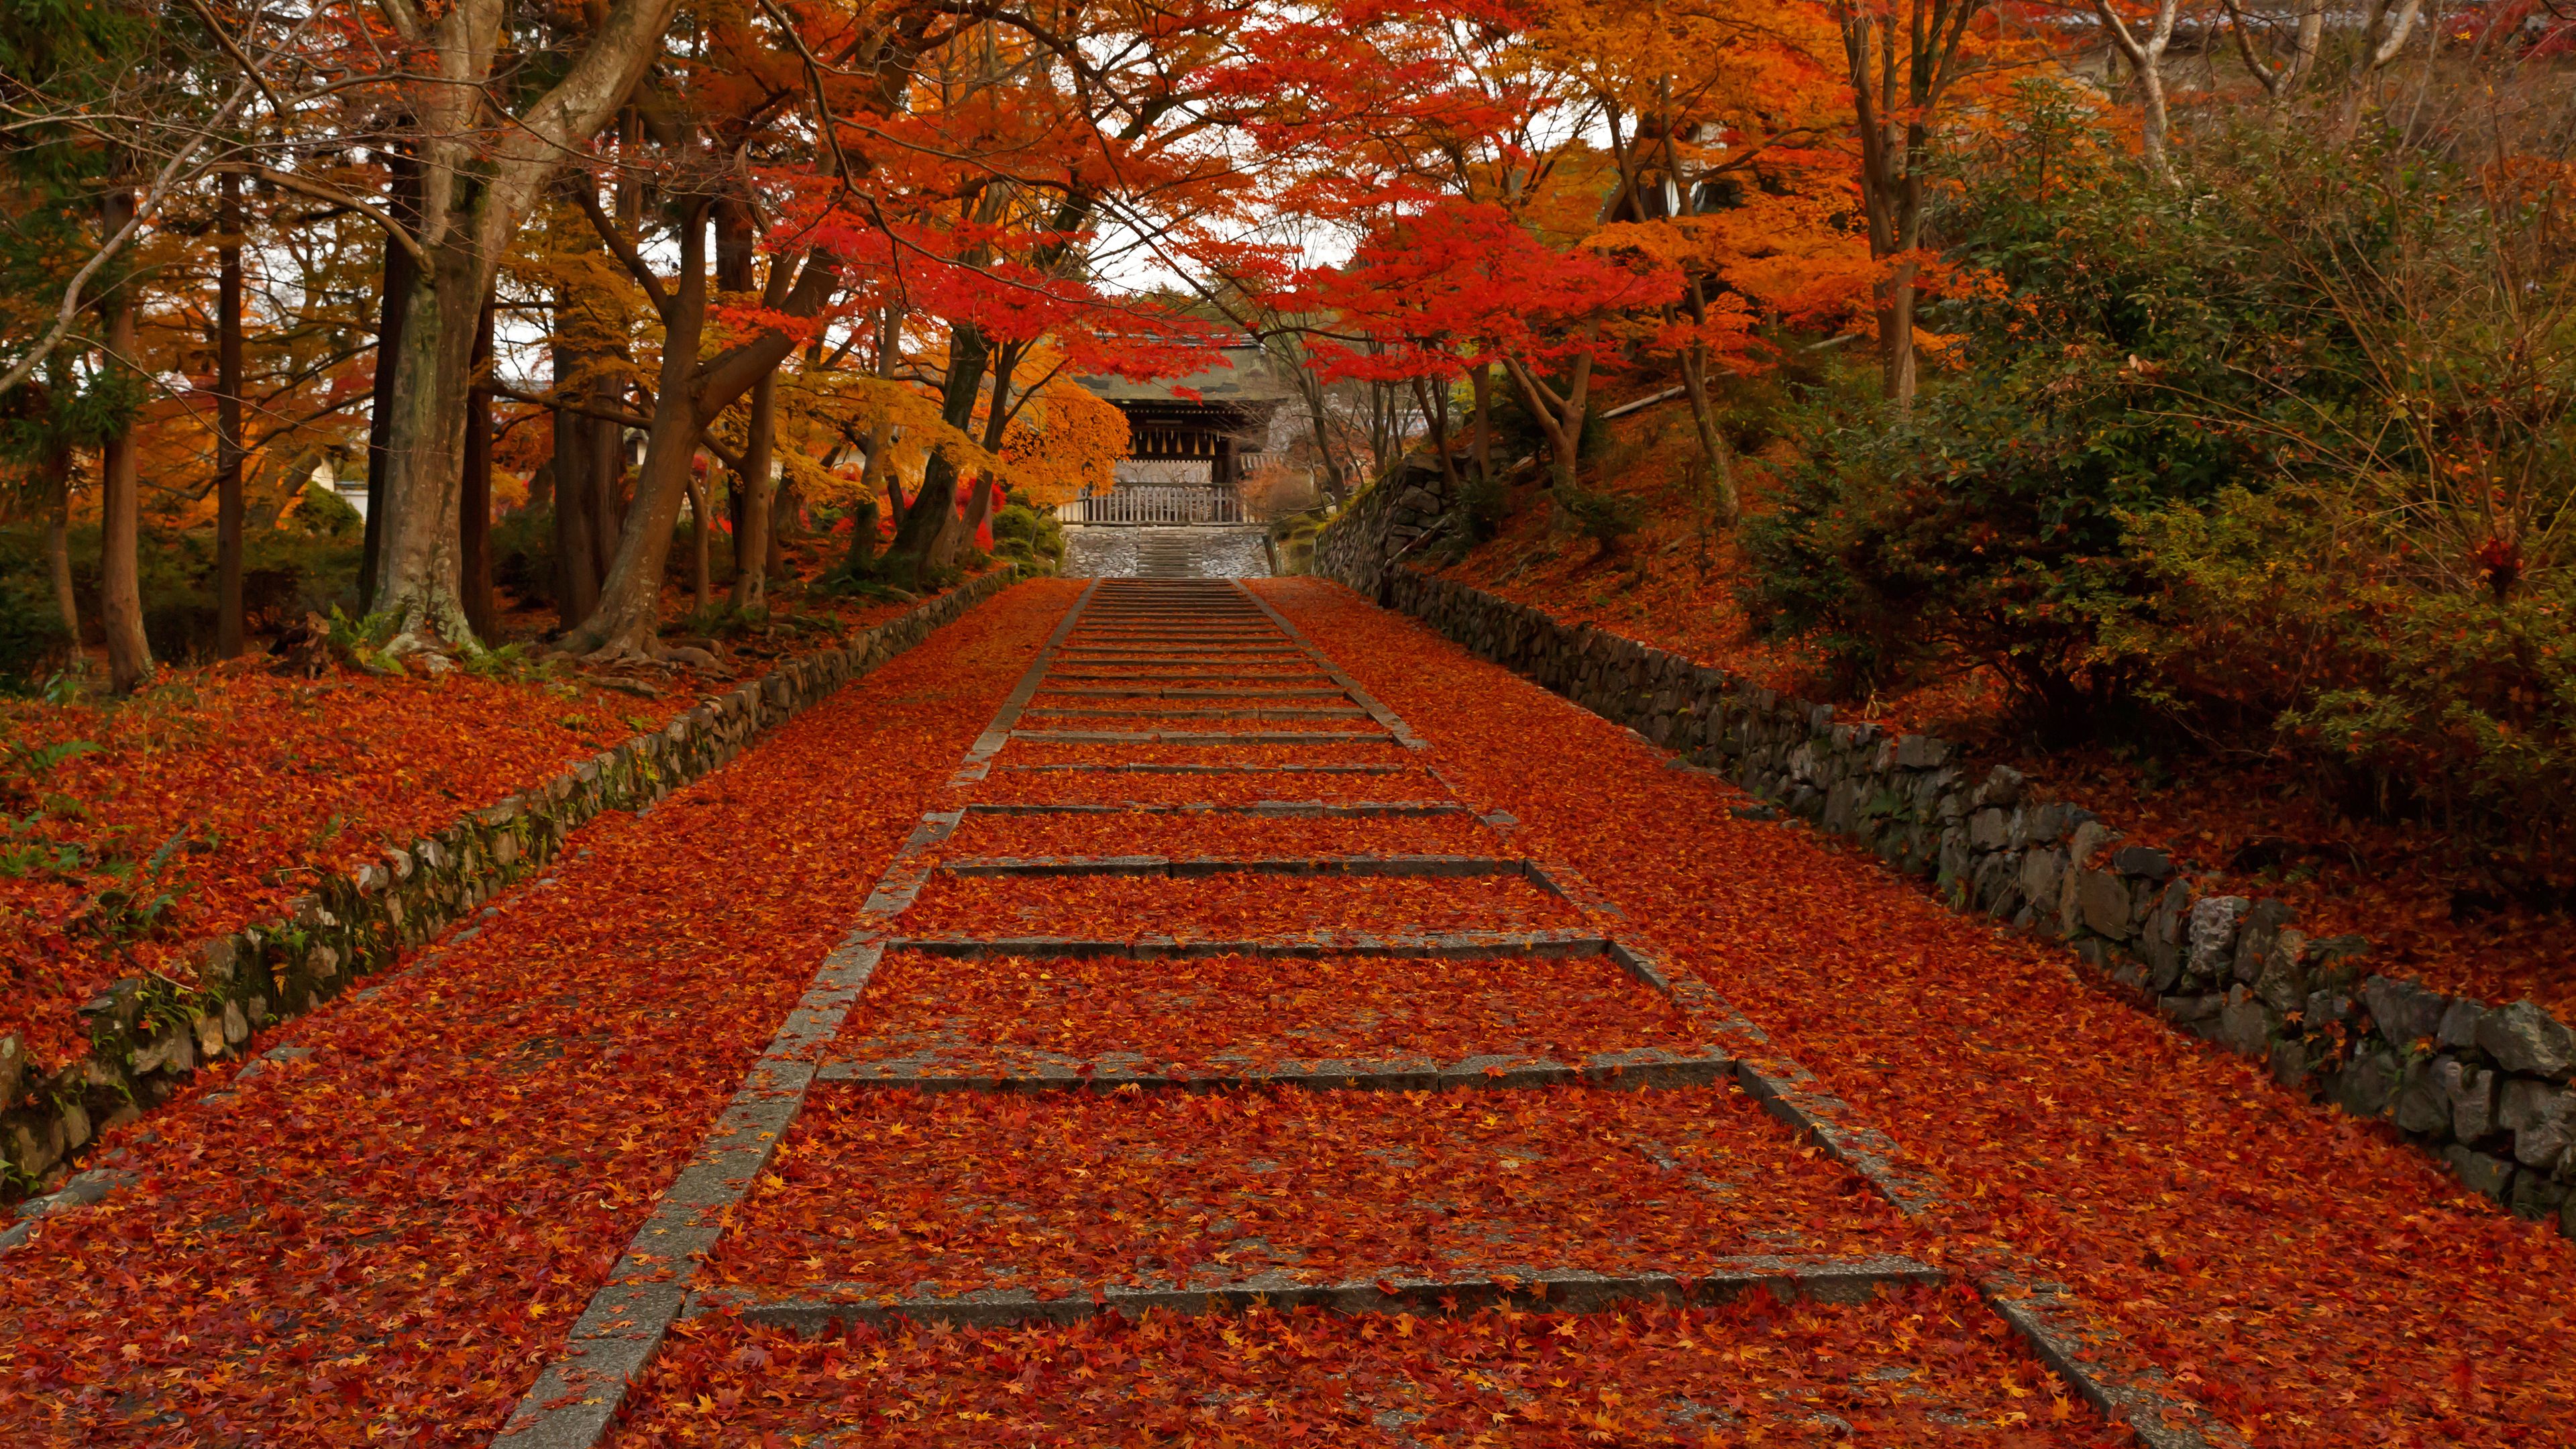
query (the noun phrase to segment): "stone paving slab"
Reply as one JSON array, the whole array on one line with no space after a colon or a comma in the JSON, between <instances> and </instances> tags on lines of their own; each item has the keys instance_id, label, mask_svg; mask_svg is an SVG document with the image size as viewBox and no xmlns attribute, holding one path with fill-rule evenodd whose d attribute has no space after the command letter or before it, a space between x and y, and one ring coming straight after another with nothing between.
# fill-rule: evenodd
<instances>
[{"instance_id":1,"label":"stone paving slab","mask_svg":"<svg viewBox=\"0 0 2576 1449\"><path fill-rule=\"evenodd\" d=\"M951 956L1080 956L1151 960L1175 957L1237 955L1318 958L1333 955L1413 956L1443 958L1594 955L1607 953L1611 944L1606 938L1567 929L1518 932L1469 931L1413 935L1318 931L1295 936L1230 939L1187 939L1151 934L1123 940L1064 937L904 937L887 940L885 948Z\"/></svg>"},{"instance_id":2,"label":"stone paving slab","mask_svg":"<svg viewBox=\"0 0 2576 1449\"><path fill-rule=\"evenodd\" d=\"M1367 718L1367 711L1353 707L1285 707L1253 706L1229 708L1050 707L1024 711L1024 718L1064 719L1113 717L1122 718L1222 719L1283 720L1338 718Z\"/></svg>"},{"instance_id":3,"label":"stone paving slab","mask_svg":"<svg viewBox=\"0 0 2576 1449\"><path fill-rule=\"evenodd\" d=\"M1446 816L1470 813L1465 806L1450 801L1404 800L1341 802L1286 800L1262 800L1238 803L1198 802L1129 802L1107 803L1023 802L979 802L966 807L969 813L1002 815L1065 814L1241 814L1287 818L1318 818L1395 816Z\"/></svg>"},{"instance_id":4,"label":"stone paving slab","mask_svg":"<svg viewBox=\"0 0 2576 1449\"><path fill-rule=\"evenodd\" d=\"M1022 729L1013 731L1011 738L1030 743L1069 744L1108 744L1208 746L1267 745L1307 746L1387 743L1395 737L1382 731L1162 731Z\"/></svg>"},{"instance_id":5,"label":"stone paving slab","mask_svg":"<svg viewBox=\"0 0 2576 1449\"><path fill-rule=\"evenodd\" d=\"M1197 763L1173 762L1117 763L1079 761L1001 766L1003 773L1041 773L1064 772L1162 774L1265 774L1269 773L1352 774L1394 774L1407 772L1414 767L1399 763L1367 762Z\"/></svg>"},{"instance_id":6,"label":"stone paving slab","mask_svg":"<svg viewBox=\"0 0 2576 1449\"><path fill-rule=\"evenodd\" d=\"M1054 1284L1046 1291L998 1289L935 1297L908 1297L866 1284L821 1285L790 1298L744 1289L714 1289L691 1296L690 1316L724 1312L750 1323L816 1333L857 1325L905 1322L976 1326L1074 1322L1111 1311L1133 1318L1158 1310L1194 1315L1261 1309L1321 1308L1342 1314L1429 1315L1498 1306L1550 1313L1598 1313L1636 1302L1705 1306L1764 1291L1780 1301L1865 1302L1885 1288L1941 1282L1942 1270L1907 1257L1748 1257L1732 1259L1702 1275L1604 1274L1573 1268L1518 1267L1480 1273L1416 1276L1396 1271L1315 1285L1280 1271L1209 1287Z\"/></svg>"},{"instance_id":7,"label":"stone paving slab","mask_svg":"<svg viewBox=\"0 0 2576 1449\"><path fill-rule=\"evenodd\" d=\"M1049 696L1083 698L1136 698L1181 699L1234 697L1253 698L1343 698L1337 687L1275 688L1247 686L1235 688L1210 687L1185 689L1134 687L1045 688L1040 692Z\"/></svg>"},{"instance_id":8,"label":"stone paving slab","mask_svg":"<svg viewBox=\"0 0 2576 1449\"><path fill-rule=\"evenodd\" d=\"M1078 1060L1035 1051L996 1054L1026 1059L1001 1069L964 1068L945 1064L935 1057L827 1062L816 1074L817 1081L928 1092L959 1091L1040 1093L1069 1090L1110 1091L1126 1088L1213 1091L1284 1087L1312 1090L1392 1091L1525 1090L1576 1085L1625 1090L1664 1089L1706 1085L1733 1077L1736 1063L1721 1053L1681 1054L1650 1047L1596 1053L1579 1063L1490 1054L1442 1064L1426 1058L1286 1061L1237 1069L1157 1070L1135 1052Z\"/></svg>"},{"instance_id":9,"label":"stone paving slab","mask_svg":"<svg viewBox=\"0 0 2576 1449\"><path fill-rule=\"evenodd\" d=\"M1072 876L1091 875L1192 877L1230 873L1302 875L1470 877L1525 874L1526 862L1515 858L1438 855L1359 855L1332 856L1238 857L1094 856L1080 857L976 857L942 862L941 871L962 876Z\"/></svg>"}]
</instances>

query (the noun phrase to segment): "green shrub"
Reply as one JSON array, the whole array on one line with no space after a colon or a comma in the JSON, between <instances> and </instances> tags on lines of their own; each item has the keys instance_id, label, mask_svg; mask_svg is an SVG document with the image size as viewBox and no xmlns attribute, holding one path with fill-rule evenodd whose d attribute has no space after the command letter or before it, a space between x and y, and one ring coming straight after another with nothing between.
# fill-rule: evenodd
<instances>
[{"instance_id":1,"label":"green shrub","mask_svg":"<svg viewBox=\"0 0 2576 1449\"><path fill-rule=\"evenodd\" d=\"M1461 477L1458 496L1451 508L1456 520L1451 525L1451 535L1467 542L1480 543L1496 537L1509 515L1510 489L1497 477L1480 479L1471 471Z\"/></svg>"},{"instance_id":2,"label":"green shrub","mask_svg":"<svg viewBox=\"0 0 2576 1449\"><path fill-rule=\"evenodd\" d=\"M1767 629L1817 646L1850 693L1972 664L1990 667L2014 691L2028 721L2056 736L2087 732L2137 681L2136 662L2101 648L2097 620L2151 589L2145 570L2126 545L2127 517L2278 477L2277 439L2320 405L2341 405L2350 338L2307 300L2255 221L2232 207L2167 187L2087 138L2061 96L2038 91L2004 145L1968 168L1943 230L1958 239L1957 260L2002 284L1939 305L1936 325L1956 339L1952 375L1933 370L1909 416L1872 401L1813 398L1792 421L1804 462L1786 470L1772 508L1746 522L1747 612ZM2287 393L2278 378L2310 378L2309 396Z\"/></svg>"},{"instance_id":3,"label":"green shrub","mask_svg":"<svg viewBox=\"0 0 2576 1449\"><path fill-rule=\"evenodd\" d=\"M1050 509L1041 509L1032 504L1024 494L1013 493L1004 507L993 516L993 533L998 551L1009 552L1015 542L1027 556L1053 565L1061 563L1065 547L1063 528Z\"/></svg>"},{"instance_id":4,"label":"green shrub","mask_svg":"<svg viewBox=\"0 0 2576 1449\"><path fill-rule=\"evenodd\" d=\"M1615 493L1560 486L1552 492L1559 522L1597 543L1605 553L1615 553L1642 522L1642 509L1634 499Z\"/></svg>"},{"instance_id":5,"label":"green shrub","mask_svg":"<svg viewBox=\"0 0 2576 1449\"><path fill-rule=\"evenodd\" d=\"M50 676L68 664L73 642L62 621L50 586L42 575L15 571L0 574L0 691L31 694Z\"/></svg>"}]
</instances>

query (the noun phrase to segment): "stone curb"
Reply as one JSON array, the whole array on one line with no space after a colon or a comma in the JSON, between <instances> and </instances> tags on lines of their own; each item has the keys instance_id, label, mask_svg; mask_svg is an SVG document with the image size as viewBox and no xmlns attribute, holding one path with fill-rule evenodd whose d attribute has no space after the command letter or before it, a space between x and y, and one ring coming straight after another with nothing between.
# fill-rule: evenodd
<instances>
[{"instance_id":1,"label":"stone curb","mask_svg":"<svg viewBox=\"0 0 2576 1449\"><path fill-rule=\"evenodd\" d=\"M970 814L1015 815L1070 814L1187 814L1228 813L1285 818L1317 818L1458 815L1472 813L1456 802L1407 800L1348 802L1267 800L1237 803L1197 802L1130 802L1108 803L1012 802L973 803L965 807Z\"/></svg>"},{"instance_id":2,"label":"stone curb","mask_svg":"<svg viewBox=\"0 0 2576 1449\"><path fill-rule=\"evenodd\" d=\"M1008 765L1000 767L1000 773L1067 773L1204 774L1399 774L1413 767L1397 763L1354 763L1332 764L1298 763L1266 764L1140 763L1071 762L1067 763Z\"/></svg>"},{"instance_id":3,"label":"stone curb","mask_svg":"<svg viewBox=\"0 0 2576 1449\"><path fill-rule=\"evenodd\" d=\"M712 1290L691 1296L688 1315L731 1314L746 1323L791 1328L810 1335L853 1324L882 1324L895 1320L977 1326L1075 1322L1109 1312L1135 1319L1154 1309L1195 1315L1259 1308L1320 1308L1347 1315L1386 1314L1421 1316L1504 1306L1553 1313L1593 1313L1635 1301L1699 1306L1726 1302L1760 1290L1782 1301L1867 1302L1883 1288L1940 1283L1942 1271L1913 1259L1893 1257L1728 1259L1704 1275L1610 1274L1563 1270L1428 1277L1388 1275L1311 1285L1277 1272L1237 1283L1195 1288L1059 1284L1047 1297L1030 1290L982 1290L953 1296L910 1298L870 1291L869 1285L837 1285L812 1298L765 1299L755 1290Z\"/></svg>"},{"instance_id":4,"label":"stone curb","mask_svg":"<svg viewBox=\"0 0 2576 1449\"><path fill-rule=\"evenodd\" d=\"M1051 857L980 857L951 859L938 866L943 873L973 877L1113 876L1186 878L1233 873L1309 876L1388 876L1457 878L1528 874L1528 863L1516 858L1427 855L1345 855L1294 857L1181 857L1139 856Z\"/></svg>"},{"instance_id":5,"label":"stone curb","mask_svg":"<svg viewBox=\"0 0 2576 1449\"><path fill-rule=\"evenodd\" d=\"M954 957L998 956L1115 958L1141 960L1232 955L1315 958L1338 955L1367 956L1443 957L1456 959L1608 955L1611 943L1601 936L1577 931L1548 930L1525 932L1468 931L1415 936L1333 931L1319 931L1296 936L1225 939L1188 939L1151 935L1128 939L1053 937L907 937L888 940L887 949Z\"/></svg>"},{"instance_id":6,"label":"stone curb","mask_svg":"<svg viewBox=\"0 0 2576 1449\"><path fill-rule=\"evenodd\" d=\"M2260 1063L2283 1085L2314 1091L2358 1117L2391 1122L2405 1138L2451 1167L2465 1184L2526 1218L2555 1218L2560 1232L2576 1238L2576 1032L2531 1000L2499 1006L2367 971L2362 937L2309 938L2283 902L2195 894L2164 851L2120 844L2120 833L2085 809L2028 795L2021 774L2003 766L1971 780L1947 740L1834 721L1834 711L1589 626L1569 627L1538 610L1447 579L1380 565L1386 540L1404 536L1403 509L1363 500L1318 545L1316 570L1424 622L1483 659L1503 665L1769 803L1868 848L1896 871L1924 879L1943 900L2063 943L2177 1028Z\"/></svg>"},{"instance_id":7,"label":"stone curb","mask_svg":"<svg viewBox=\"0 0 2576 1449\"><path fill-rule=\"evenodd\" d=\"M27 1073L16 1036L0 1037L0 1158L27 1179L56 1173L106 1126L125 1121L181 1090L200 1062L238 1057L259 1033L317 1007L474 912L495 893L543 868L580 826L607 810L648 808L678 787L723 766L767 731L877 668L1019 579L1007 564L851 637L844 646L802 654L683 712L658 731L637 735L350 874L327 876L285 915L200 944L194 990L155 975L120 980L83 1008L91 1047L85 1058L38 1077Z\"/></svg>"},{"instance_id":8,"label":"stone curb","mask_svg":"<svg viewBox=\"0 0 2576 1449\"><path fill-rule=\"evenodd\" d=\"M1466 1059L1445 1065L1425 1060L1282 1062L1274 1066L1247 1070L1159 1071L1121 1064L1115 1059L1042 1062L1023 1070L966 1071L906 1060L878 1062L843 1061L824 1064L816 1080L858 1087L908 1089L924 1092L1047 1093L1067 1090L1109 1092L1126 1088L1213 1091L1283 1087L1310 1090L1390 1091L1519 1090L1576 1085L1622 1090L1664 1089L1706 1085L1730 1078L1738 1070L1734 1059L1714 1052L1692 1057L1649 1047L1596 1054L1579 1064L1502 1057Z\"/></svg>"},{"instance_id":9,"label":"stone curb","mask_svg":"<svg viewBox=\"0 0 2576 1449\"><path fill-rule=\"evenodd\" d=\"M1025 729L1013 731L1013 738L1030 743L1076 744L1152 744L1197 746L1378 744L1391 742L1392 737L1381 731L1134 731Z\"/></svg>"},{"instance_id":10,"label":"stone curb","mask_svg":"<svg viewBox=\"0 0 2576 1449\"><path fill-rule=\"evenodd\" d=\"M2243 1437L2189 1403L2166 1394L2161 1372L2108 1363L2086 1343L2063 1304L2059 1285L2029 1282L2007 1272L1981 1278L1977 1288L1985 1303L2031 1346L2033 1353L2103 1416L2130 1429L2148 1449L2244 1449Z\"/></svg>"}]
</instances>

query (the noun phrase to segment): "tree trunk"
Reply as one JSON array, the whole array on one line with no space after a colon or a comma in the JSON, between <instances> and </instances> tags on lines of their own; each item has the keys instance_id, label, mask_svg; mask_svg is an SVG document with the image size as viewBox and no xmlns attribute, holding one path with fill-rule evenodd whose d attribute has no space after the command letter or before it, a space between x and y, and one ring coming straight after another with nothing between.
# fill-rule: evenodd
<instances>
[{"instance_id":1,"label":"tree trunk","mask_svg":"<svg viewBox=\"0 0 2576 1449\"><path fill-rule=\"evenodd\" d=\"M245 457L242 411L243 335L242 223L238 173L227 171L220 178L218 228L223 236L219 246L216 433L217 651L220 658L237 658L244 649L243 549L243 476Z\"/></svg>"},{"instance_id":2,"label":"tree trunk","mask_svg":"<svg viewBox=\"0 0 2576 1449\"><path fill-rule=\"evenodd\" d=\"M478 647L459 601L458 529L462 434L473 331L500 260L530 215L548 178L603 127L661 49L677 0L618 0L599 8L566 66L515 115L495 118L491 108L509 92L491 87L509 8L504 0L453 0L442 7L391 7L384 13L408 51L427 69L407 89L412 163L418 168L421 202L414 237L426 265L407 293L390 398L377 399L389 411L378 568L370 608L394 614L399 632L387 651L392 655Z\"/></svg>"},{"instance_id":3,"label":"tree trunk","mask_svg":"<svg viewBox=\"0 0 2576 1449\"><path fill-rule=\"evenodd\" d=\"M1447 384L1444 379L1436 393L1428 380L1416 376L1411 382L1418 403L1428 424L1432 452L1448 499L1454 501L1459 495L1459 480L1450 451L1447 421Z\"/></svg>"},{"instance_id":4,"label":"tree trunk","mask_svg":"<svg viewBox=\"0 0 2576 1449\"><path fill-rule=\"evenodd\" d=\"M1707 386L1707 367L1704 349L1697 343L1683 352L1679 362L1695 426L1701 442L1714 497L1709 513L1714 527L1732 527L1740 518L1740 496L1734 474L1731 449L1715 420Z\"/></svg>"},{"instance_id":5,"label":"tree trunk","mask_svg":"<svg viewBox=\"0 0 2576 1449\"><path fill-rule=\"evenodd\" d=\"M1915 264L1909 261L1896 264L1882 284L1878 319L1882 361L1883 394L1901 410L1909 410L1918 388L1918 358L1914 338L1914 316L1917 297Z\"/></svg>"},{"instance_id":6,"label":"tree trunk","mask_svg":"<svg viewBox=\"0 0 2576 1449\"><path fill-rule=\"evenodd\" d=\"M2149 169L2169 184L2176 180L2167 151L2169 113L2161 67L2175 29L2179 0L2160 0L2149 35L2143 41L2135 35L2109 0L2094 0L2096 13L2119 53L2126 55L2136 72L2140 87L2142 152Z\"/></svg>"},{"instance_id":7,"label":"tree trunk","mask_svg":"<svg viewBox=\"0 0 2576 1449\"><path fill-rule=\"evenodd\" d=\"M687 497L692 514L693 534L692 584L694 616L703 622L709 611L712 597L710 575L711 564L709 494L706 481L693 467L688 485Z\"/></svg>"},{"instance_id":8,"label":"tree trunk","mask_svg":"<svg viewBox=\"0 0 2576 1449\"><path fill-rule=\"evenodd\" d=\"M155 668L145 633L139 587L139 485L135 434L140 408L130 411L103 444L101 616L106 638L111 688L119 695L129 694L150 680ZM107 369L129 369L136 354L137 279L128 275L105 297ZM134 204L131 193L119 186L110 202L104 228L110 236L123 225Z\"/></svg>"},{"instance_id":9,"label":"tree trunk","mask_svg":"<svg viewBox=\"0 0 2576 1449\"><path fill-rule=\"evenodd\" d=\"M616 558L603 584L599 608L564 646L572 652L621 656L649 655L659 627L660 595L679 508L690 487L701 421L691 396L690 379L696 370L707 301L706 240L707 205L702 201L690 207L680 230L680 266L666 314L661 363L645 458L636 480L633 504L625 512Z\"/></svg>"},{"instance_id":10,"label":"tree trunk","mask_svg":"<svg viewBox=\"0 0 2576 1449\"><path fill-rule=\"evenodd\" d=\"M393 389L378 577L369 612L391 613L397 622L393 656L435 650L437 640L465 648L478 647L463 606L461 526L467 396L481 297L489 284L490 268L456 251L441 251L415 282L403 323Z\"/></svg>"},{"instance_id":11,"label":"tree trunk","mask_svg":"<svg viewBox=\"0 0 2576 1449\"><path fill-rule=\"evenodd\" d=\"M1491 399L1492 363L1480 363L1468 372L1473 400L1472 439L1472 460L1478 480L1484 483L1492 482L1490 407Z\"/></svg>"},{"instance_id":12,"label":"tree trunk","mask_svg":"<svg viewBox=\"0 0 2576 1449\"><path fill-rule=\"evenodd\" d=\"M598 546L594 538L589 419L559 408L554 411L554 450L553 454L556 594L560 624L567 632L585 622L596 608L599 584ZM567 397L581 365L578 353L565 342L560 320L565 309L559 305L553 353L556 396Z\"/></svg>"},{"instance_id":13,"label":"tree trunk","mask_svg":"<svg viewBox=\"0 0 2576 1449\"><path fill-rule=\"evenodd\" d=\"M768 577L779 578L785 575L787 567L785 549L787 540L798 531L802 507L794 481L790 478L774 485L769 508L768 536L765 548L764 568Z\"/></svg>"},{"instance_id":14,"label":"tree trunk","mask_svg":"<svg viewBox=\"0 0 2576 1449\"><path fill-rule=\"evenodd\" d=\"M362 611L375 596L380 569L393 408L391 404L406 315L418 270L413 254L390 235L385 240L381 265L377 343L371 391L367 458L366 511L358 588ZM390 181L386 213L401 224L417 225L419 209L419 172L399 150L385 152Z\"/></svg>"},{"instance_id":15,"label":"tree trunk","mask_svg":"<svg viewBox=\"0 0 2576 1449\"><path fill-rule=\"evenodd\" d=\"M1582 429L1588 402L1588 388L1593 360L1588 352L1576 359L1567 391L1562 397L1515 358L1503 358L1503 365L1518 386L1527 407L1538 420L1549 447L1552 488L1571 491L1575 486Z\"/></svg>"},{"instance_id":16,"label":"tree trunk","mask_svg":"<svg viewBox=\"0 0 2576 1449\"><path fill-rule=\"evenodd\" d=\"M59 616L70 641L75 661L80 657L80 618L68 544L72 451L67 443L57 443L48 455L43 468L45 487L45 526L44 545L49 577Z\"/></svg>"},{"instance_id":17,"label":"tree trunk","mask_svg":"<svg viewBox=\"0 0 2576 1449\"><path fill-rule=\"evenodd\" d=\"M910 584L919 588L923 569L945 564L945 550L953 550L957 507L957 469L946 453L934 451L926 464L923 478L905 512L889 554L906 557L911 563ZM949 361L942 388L943 416L949 425L962 431L971 419L989 352L980 329L970 322L952 326Z\"/></svg>"},{"instance_id":18,"label":"tree trunk","mask_svg":"<svg viewBox=\"0 0 2576 1449\"><path fill-rule=\"evenodd\" d=\"M463 604L467 620L478 639L491 639L496 626L489 541L491 518L491 448L493 392L488 384L494 349L494 304L488 295L481 308L471 362L481 383L469 391L460 508Z\"/></svg>"},{"instance_id":19,"label":"tree trunk","mask_svg":"<svg viewBox=\"0 0 2576 1449\"><path fill-rule=\"evenodd\" d=\"M752 389L743 466L736 474L740 507L735 538L736 575L729 600L736 610L750 614L766 609L766 586L772 565L774 485L771 475L774 446L774 401L775 373L763 377Z\"/></svg>"}]
</instances>

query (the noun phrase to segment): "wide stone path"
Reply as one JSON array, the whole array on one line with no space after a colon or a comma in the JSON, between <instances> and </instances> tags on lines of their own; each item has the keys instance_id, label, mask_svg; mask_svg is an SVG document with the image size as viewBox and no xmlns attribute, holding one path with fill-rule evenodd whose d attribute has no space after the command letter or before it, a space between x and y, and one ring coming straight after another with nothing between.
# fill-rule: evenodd
<instances>
[{"instance_id":1,"label":"wide stone path","mask_svg":"<svg viewBox=\"0 0 2576 1449\"><path fill-rule=\"evenodd\" d=\"M496 1442L518 1449L613 1442L1122 1443L1293 1437L1391 1445L1779 1440L2110 1442L2089 1396L2165 1444L2201 1443L2190 1411L2071 1336L2064 1303L2000 1263L1936 1265L1918 1216L1937 1204L1897 1151L1570 868L1514 850L1510 816L1474 813L1423 758L1428 745L1257 595L1234 583L1102 580L1077 598L886 873Z\"/></svg>"}]
</instances>

